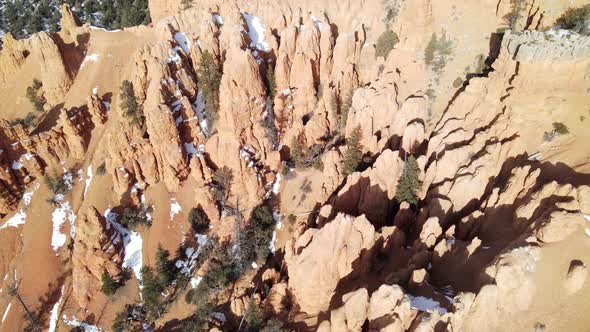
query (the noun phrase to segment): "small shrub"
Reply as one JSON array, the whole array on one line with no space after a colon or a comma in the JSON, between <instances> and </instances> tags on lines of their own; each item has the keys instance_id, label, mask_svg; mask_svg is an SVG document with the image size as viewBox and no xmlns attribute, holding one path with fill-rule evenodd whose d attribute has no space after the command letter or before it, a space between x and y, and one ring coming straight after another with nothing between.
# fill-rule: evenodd
<instances>
[{"instance_id":1,"label":"small shrub","mask_svg":"<svg viewBox=\"0 0 590 332\"><path fill-rule=\"evenodd\" d=\"M526 4L525 0L511 0L510 2L512 6L511 12L509 13L504 17L509 28L509 29L513 30L517 28L517 24L520 19L524 16L524 13L523 13L526 8Z\"/></svg>"},{"instance_id":2,"label":"small shrub","mask_svg":"<svg viewBox=\"0 0 590 332\"><path fill-rule=\"evenodd\" d=\"M203 234L208 232L210 224L210 221L207 215L200 205L197 207L192 209L189 214L189 221L194 231L199 234Z\"/></svg>"},{"instance_id":3,"label":"small shrub","mask_svg":"<svg viewBox=\"0 0 590 332\"><path fill-rule=\"evenodd\" d=\"M37 79L33 79L33 86L32 84L33 89L38 90L42 87L42 82Z\"/></svg>"},{"instance_id":4,"label":"small shrub","mask_svg":"<svg viewBox=\"0 0 590 332\"><path fill-rule=\"evenodd\" d=\"M569 133L569 130L567 126L560 122L554 122L553 125L553 131L558 134L561 135L565 135Z\"/></svg>"},{"instance_id":5,"label":"small shrub","mask_svg":"<svg viewBox=\"0 0 590 332\"><path fill-rule=\"evenodd\" d=\"M113 278L105 271L104 271L102 275L102 283L101 292L106 295L109 296L113 295L116 291L119 286L119 283Z\"/></svg>"},{"instance_id":6,"label":"small shrub","mask_svg":"<svg viewBox=\"0 0 590 332\"><path fill-rule=\"evenodd\" d=\"M233 173L231 169L224 165L223 167L215 171L212 177L212 184L211 184L214 196L214 199L218 205L221 210L225 209L230 190L231 184L233 180Z\"/></svg>"},{"instance_id":7,"label":"small shrub","mask_svg":"<svg viewBox=\"0 0 590 332\"><path fill-rule=\"evenodd\" d=\"M399 42L399 38L396 33L390 30L385 30L379 37L376 44L376 50L375 57L382 57L387 58L388 54L393 50L395 45Z\"/></svg>"},{"instance_id":8,"label":"small shrub","mask_svg":"<svg viewBox=\"0 0 590 332\"><path fill-rule=\"evenodd\" d=\"M129 229L134 230L141 226L151 226L151 221L149 215L151 212L151 207L146 207L142 206L140 207L135 207L125 208L119 218L119 223L125 227Z\"/></svg>"},{"instance_id":9,"label":"small shrub","mask_svg":"<svg viewBox=\"0 0 590 332\"><path fill-rule=\"evenodd\" d=\"M36 115L32 114L34 113L29 112L26 116L26 117L20 119L16 119L9 122L11 126L15 126L19 124L23 126L24 128L28 128L32 126L35 119L36 119Z\"/></svg>"},{"instance_id":10,"label":"small shrub","mask_svg":"<svg viewBox=\"0 0 590 332\"><path fill-rule=\"evenodd\" d=\"M292 226L294 225L297 219L295 215L293 214L289 214L287 218L289 224Z\"/></svg>"},{"instance_id":11,"label":"small shrub","mask_svg":"<svg viewBox=\"0 0 590 332\"><path fill-rule=\"evenodd\" d=\"M453 81L452 86L455 88L459 88L463 85L463 81L464 82L462 78L458 77Z\"/></svg>"},{"instance_id":12,"label":"small shrub","mask_svg":"<svg viewBox=\"0 0 590 332\"><path fill-rule=\"evenodd\" d=\"M42 97L38 95L38 90L42 87L42 83L36 79L34 79L33 82L32 86L29 86L26 90L26 97L33 105L36 111L41 112L45 111L44 110L44 106L46 102L46 100Z\"/></svg>"},{"instance_id":13,"label":"small shrub","mask_svg":"<svg viewBox=\"0 0 590 332\"><path fill-rule=\"evenodd\" d=\"M569 8L561 17L556 20L555 26L556 28L563 29L571 30L584 35L590 35L590 3L585 5L577 8Z\"/></svg>"},{"instance_id":14,"label":"small shrub","mask_svg":"<svg viewBox=\"0 0 590 332\"><path fill-rule=\"evenodd\" d=\"M424 60L427 66L431 67L435 73L440 74L446 65L448 59L452 54L452 41L446 36L446 32L443 31L440 37L435 33L433 33L430 40L425 49L424 54Z\"/></svg>"},{"instance_id":15,"label":"small shrub","mask_svg":"<svg viewBox=\"0 0 590 332\"><path fill-rule=\"evenodd\" d=\"M350 138L347 139L347 149L343 159L343 172L345 176L353 173L357 168L362 158L362 147L360 143L362 136L361 129L358 125L351 134Z\"/></svg>"},{"instance_id":16,"label":"small shrub","mask_svg":"<svg viewBox=\"0 0 590 332\"><path fill-rule=\"evenodd\" d=\"M55 174L53 176L47 173L44 176L44 181L47 186L54 195L65 195L71 190L72 180L71 178L67 176L68 172L63 173L65 174L59 176Z\"/></svg>"},{"instance_id":17,"label":"small shrub","mask_svg":"<svg viewBox=\"0 0 590 332\"><path fill-rule=\"evenodd\" d=\"M97 175L102 176L104 176L106 173L106 163L103 161L97 168Z\"/></svg>"},{"instance_id":18,"label":"small shrub","mask_svg":"<svg viewBox=\"0 0 590 332\"><path fill-rule=\"evenodd\" d=\"M414 156L410 155L407 159L404 164L404 169L402 174L399 180L395 197L398 203L407 202L412 205L417 205L419 199L417 193L421 185L419 178L420 169Z\"/></svg>"}]
</instances>

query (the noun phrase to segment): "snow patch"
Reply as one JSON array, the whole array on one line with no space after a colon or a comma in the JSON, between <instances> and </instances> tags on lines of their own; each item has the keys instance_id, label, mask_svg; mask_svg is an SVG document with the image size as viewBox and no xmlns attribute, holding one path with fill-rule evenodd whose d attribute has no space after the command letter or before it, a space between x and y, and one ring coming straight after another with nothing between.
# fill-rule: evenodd
<instances>
[{"instance_id":1,"label":"snow patch","mask_svg":"<svg viewBox=\"0 0 590 332\"><path fill-rule=\"evenodd\" d=\"M193 143L184 143L187 153L192 156L202 156L205 151L205 146L204 144L200 144L197 148L195 148Z\"/></svg>"},{"instance_id":2,"label":"snow patch","mask_svg":"<svg viewBox=\"0 0 590 332\"><path fill-rule=\"evenodd\" d=\"M51 311L50 318L50 322L48 332L55 332L56 330L59 311L59 307L61 303L63 297L64 291L64 286L62 286L61 291L61 295L59 299L54 305Z\"/></svg>"},{"instance_id":3,"label":"snow patch","mask_svg":"<svg viewBox=\"0 0 590 332\"><path fill-rule=\"evenodd\" d=\"M276 175L276 179L274 183L273 184L272 191L275 195L279 193L280 188L281 174L277 173Z\"/></svg>"},{"instance_id":4,"label":"snow patch","mask_svg":"<svg viewBox=\"0 0 590 332\"><path fill-rule=\"evenodd\" d=\"M95 30L100 30L106 32L119 32L123 30L120 29L110 30L106 30L108 29L92 26L90 26L90 29Z\"/></svg>"},{"instance_id":5,"label":"snow patch","mask_svg":"<svg viewBox=\"0 0 590 332\"><path fill-rule=\"evenodd\" d=\"M171 222L175 215L179 214L182 210L182 208L175 198L172 198L170 201L170 220Z\"/></svg>"},{"instance_id":6,"label":"snow patch","mask_svg":"<svg viewBox=\"0 0 590 332\"><path fill-rule=\"evenodd\" d=\"M26 214L24 211L20 210L4 224L0 226L0 230L9 227L17 227L21 225L25 224L26 218Z\"/></svg>"},{"instance_id":7,"label":"snow patch","mask_svg":"<svg viewBox=\"0 0 590 332\"><path fill-rule=\"evenodd\" d=\"M58 250L66 243L67 235L61 232L62 226L67 219L70 225L70 235L73 239L75 235L75 226L74 224L76 217L68 201L64 202L61 201L62 197L55 198L59 202L59 206L53 211L52 216L53 230L51 244L58 257L59 254Z\"/></svg>"},{"instance_id":8,"label":"snow patch","mask_svg":"<svg viewBox=\"0 0 590 332\"><path fill-rule=\"evenodd\" d=\"M407 294L410 299L412 308L422 311L438 311L441 315L447 313L447 309L441 307L439 302L433 299L421 296L414 296Z\"/></svg>"},{"instance_id":9,"label":"snow patch","mask_svg":"<svg viewBox=\"0 0 590 332\"><path fill-rule=\"evenodd\" d=\"M13 303L9 303L6 308L2 318L2 323L4 323L5 319L6 319L9 312L11 308L11 304Z\"/></svg>"},{"instance_id":10,"label":"snow patch","mask_svg":"<svg viewBox=\"0 0 590 332\"><path fill-rule=\"evenodd\" d=\"M89 187L92 180L93 174L92 167L90 164L87 169L87 176L85 182L85 188L83 194L84 198Z\"/></svg>"},{"instance_id":11,"label":"snow patch","mask_svg":"<svg viewBox=\"0 0 590 332\"><path fill-rule=\"evenodd\" d=\"M142 239L140 234L134 231L128 230L116 221L118 215L109 208L104 213L105 218L119 233L123 239L124 249L125 247L125 253L122 267L127 268L128 267L132 269L137 279L139 288L142 288L141 280L142 256Z\"/></svg>"},{"instance_id":12,"label":"snow patch","mask_svg":"<svg viewBox=\"0 0 590 332\"><path fill-rule=\"evenodd\" d=\"M185 33L181 32L177 32L176 34L175 32L174 38L178 44L186 54L189 54L191 46L190 39L187 37Z\"/></svg>"},{"instance_id":13,"label":"snow patch","mask_svg":"<svg viewBox=\"0 0 590 332\"><path fill-rule=\"evenodd\" d=\"M226 317L223 313L219 312L214 312L210 315L212 316L223 324L226 322Z\"/></svg>"},{"instance_id":14,"label":"snow patch","mask_svg":"<svg viewBox=\"0 0 590 332\"><path fill-rule=\"evenodd\" d=\"M97 62L100 55L96 53L92 53L94 54L87 55L84 59L81 65L80 64L80 69L84 67L87 62Z\"/></svg>"},{"instance_id":15,"label":"snow patch","mask_svg":"<svg viewBox=\"0 0 590 332\"><path fill-rule=\"evenodd\" d=\"M218 14L213 14L212 16L213 22L217 24L219 26L223 25L223 18Z\"/></svg>"},{"instance_id":16,"label":"snow patch","mask_svg":"<svg viewBox=\"0 0 590 332\"><path fill-rule=\"evenodd\" d=\"M18 161L13 161L11 167L13 170L17 170L22 168L22 163L21 163Z\"/></svg>"},{"instance_id":17,"label":"snow patch","mask_svg":"<svg viewBox=\"0 0 590 332\"><path fill-rule=\"evenodd\" d=\"M250 45L260 50L267 52L271 50L268 44L265 40L264 35L266 28L262 23L258 17L252 14L247 13L243 13L243 16L246 21L248 28L248 35L249 35L253 45Z\"/></svg>"},{"instance_id":18,"label":"snow patch","mask_svg":"<svg viewBox=\"0 0 590 332\"><path fill-rule=\"evenodd\" d=\"M195 277L191 278L190 282L191 286L193 289L197 287L199 285L203 278L202 277L198 277L194 278Z\"/></svg>"},{"instance_id":19,"label":"snow patch","mask_svg":"<svg viewBox=\"0 0 590 332\"><path fill-rule=\"evenodd\" d=\"M66 325L76 327L80 327L82 328L84 332L99 332L103 331L103 330L94 325L91 325L87 323L78 321L75 317L72 317L71 320L68 320L66 315L62 316L63 321Z\"/></svg>"},{"instance_id":20,"label":"snow patch","mask_svg":"<svg viewBox=\"0 0 590 332\"><path fill-rule=\"evenodd\" d=\"M253 269L257 269L258 268L258 264L255 262L253 262L252 261L251 266Z\"/></svg>"},{"instance_id":21,"label":"snow patch","mask_svg":"<svg viewBox=\"0 0 590 332\"><path fill-rule=\"evenodd\" d=\"M98 86L97 86L92 89L92 93L93 95L97 95L98 93Z\"/></svg>"},{"instance_id":22,"label":"snow patch","mask_svg":"<svg viewBox=\"0 0 590 332\"><path fill-rule=\"evenodd\" d=\"M206 118L204 116L203 112L205 108L205 102L201 91L199 91L197 95L197 97L193 105L192 106L194 112L199 121L199 125L205 136L207 137L208 133L208 126Z\"/></svg>"}]
</instances>

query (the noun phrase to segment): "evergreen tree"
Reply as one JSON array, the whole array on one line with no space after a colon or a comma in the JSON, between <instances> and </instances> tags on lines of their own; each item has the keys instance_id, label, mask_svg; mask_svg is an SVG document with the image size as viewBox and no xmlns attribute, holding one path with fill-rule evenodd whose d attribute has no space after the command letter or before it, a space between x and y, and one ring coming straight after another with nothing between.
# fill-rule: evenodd
<instances>
[{"instance_id":1,"label":"evergreen tree","mask_svg":"<svg viewBox=\"0 0 590 332\"><path fill-rule=\"evenodd\" d=\"M276 93L276 80L273 66L269 64L267 67L265 83L266 87L267 93L272 102L273 99L274 100Z\"/></svg>"},{"instance_id":2,"label":"evergreen tree","mask_svg":"<svg viewBox=\"0 0 590 332\"><path fill-rule=\"evenodd\" d=\"M361 129L358 125L353 131L350 137L346 141L347 145L347 149L343 159L343 169L344 175L348 175L355 172L361 160L362 156L362 147L360 143L362 136Z\"/></svg>"},{"instance_id":3,"label":"evergreen tree","mask_svg":"<svg viewBox=\"0 0 590 332\"><path fill-rule=\"evenodd\" d=\"M169 251L164 249L158 244L156 255L156 267L160 281L164 286L171 284L175 277L176 273L175 264L174 266L174 261L169 260L170 255Z\"/></svg>"},{"instance_id":4,"label":"evergreen tree","mask_svg":"<svg viewBox=\"0 0 590 332\"><path fill-rule=\"evenodd\" d=\"M303 144L299 138L300 137L294 137L291 143L290 147L290 151L291 161L293 162L295 166L299 166L303 156Z\"/></svg>"},{"instance_id":5,"label":"evergreen tree","mask_svg":"<svg viewBox=\"0 0 590 332\"><path fill-rule=\"evenodd\" d=\"M206 104L205 105L205 116L210 126L217 119L219 107L219 92L222 74L215 57L207 50L202 53L201 61L197 69L197 75L199 82L199 88L201 91Z\"/></svg>"},{"instance_id":6,"label":"evergreen tree","mask_svg":"<svg viewBox=\"0 0 590 332\"><path fill-rule=\"evenodd\" d=\"M419 178L420 169L414 156L410 155L407 159L404 164L404 169L402 174L399 180L395 197L398 203L407 202L412 205L417 205L419 200L417 193L421 185Z\"/></svg>"},{"instance_id":7,"label":"evergreen tree","mask_svg":"<svg viewBox=\"0 0 590 332\"><path fill-rule=\"evenodd\" d=\"M159 318L163 310L163 306L161 302L161 294L164 289L162 285L159 281L152 267L147 266L143 266L141 270L143 288L141 290L142 298L144 302L144 306L149 315L154 318Z\"/></svg>"},{"instance_id":8,"label":"evergreen tree","mask_svg":"<svg viewBox=\"0 0 590 332\"><path fill-rule=\"evenodd\" d=\"M189 214L189 221L192 225L192 229L197 233L202 234L208 232L209 227L210 223L209 219L207 215L201 206L192 209Z\"/></svg>"},{"instance_id":9,"label":"evergreen tree","mask_svg":"<svg viewBox=\"0 0 590 332\"><path fill-rule=\"evenodd\" d=\"M253 297L251 297L246 311L244 316L244 320L246 324L245 332L256 332L260 331L260 330L263 325L263 320L259 309L255 302Z\"/></svg>"},{"instance_id":10,"label":"evergreen tree","mask_svg":"<svg viewBox=\"0 0 590 332\"><path fill-rule=\"evenodd\" d=\"M102 283L101 292L106 295L109 296L114 294L119 286L119 283L113 278L105 271L104 271L102 275Z\"/></svg>"},{"instance_id":11,"label":"evergreen tree","mask_svg":"<svg viewBox=\"0 0 590 332\"><path fill-rule=\"evenodd\" d=\"M121 101L121 108L123 111L123 115L128 118L131 124L137 126L142 129L144 120L143 117L143 111L139 104L138 104L134 89L133 83L127 80L124 80L121 85L120 89Z\"/></svg>"}]
</instances>

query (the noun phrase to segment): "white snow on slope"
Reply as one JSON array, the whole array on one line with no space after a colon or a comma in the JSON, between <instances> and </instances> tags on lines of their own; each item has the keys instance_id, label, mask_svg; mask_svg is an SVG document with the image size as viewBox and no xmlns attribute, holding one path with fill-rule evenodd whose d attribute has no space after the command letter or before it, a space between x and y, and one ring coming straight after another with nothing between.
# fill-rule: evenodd
<instances>
[{"instance_id":1,"label":"white snow on slope","mask_svg":"<svg viewBox=\"0 0 590 332\"><path fill-rule=\"evenodd\" d=\"M100 55L96 53L92 53L94 54L87 55L84 59L81 65L80 64L80 68L83 68L87 62L97 62Z\"/></svg>"},{"instance_id":2,"label":"white snow on slope","mask_svg":"<svg viewBox=\"0 0 590 332\"><path fill-rule=\"evenodd\" d=\"M201 91L199 91L196 99L194 104L192 106L196 116L197 116L201 129L205 135L206 137L208 134L208 128L207 121L204 116L203 112L205 108L205 102Z\"/></svg>"},{"instance_id":3,"label":"white snow on slope","mask_svg":"<svg viewBox=\"0 0 590 332\"><path fill-rule=\"evenodd\" d=\"M223 19L219 14L216 14L212 15L212 18L215 23L220 26L223 25Z\"/></svg>"},{"instance_id":4,"label":"white snow on slope","mask_svg":"<svg viewBox=\"0 0 590 332\"><path fill-rule=\"evenodd\" d=\"M63 296L64 290L64 286L62 286L61 291L61 295L59 299L54 305L51 311L50 320L50 322L48 332L55 332L56 330L59 311L59 307L61 303Z\"/></svg>"},{"instance_id":5,"label":"white snow on slope","mask_svg":"<svg viewBox=\"0 0 590 332\"><path fill-rule=\"evenodd\" d=\"M197 287L199 285L203 278L202 277L198 277L194 278L195 277L191 278L190 282L191 286L193 289Z\"/></svg>"},{"instance_id":6,"label":"white snow on slope","mask_svg":"<svg viewBox=\"0 0 590 332\"><path fill-rule=\"evenodd\" d=\"M414 296L407 294L410 299L412 308L417 309L421 311L438 311L441 315L446 313L447 311L446 309L440 306L440 303L433 299L421 296Z\"/></svg>"},{"instance_id":7,"label":"white snow on slope","mask_svg":"<svg viewBox=\"0 0 590 332\"><path fill-rule=\"evenodd\" d=\"M69 320L68 320L66 315L62 316L63 321L66 325L76 327L80 327L82 328L84 332L102 332L103 330L94 325L91 325L87 323L78 321L75 317L73 317Z\"/></svg>"},{"instance_id":8,"label":"white snow on slope","mask_svg":"<svg viewBox=\"0 0 590 332\"><path fill-rule=\"evenodd\" d=\"M252 14L247 13L243 13L243 16L246 21L248 28L248 34L253 44L251 46L255 47L260 50L267 52L271 50L268 44L265 40L264 34L266 27L262 23L258 17Z\"/></svg>"},{"instance_id":9,"label":"white snow on slope","mask_svg":"<svg viewBox=\"0 0 590 332\"><path fill-rule=\"evenodd\" d=\"M3 324L6 319L11 307L11 303L9 303L6 308L2 318L2 322Z\"/></svg>"},{"instance_id":10,"label":"white snow on slope","mask_svg":"<svg viewBox=\"0 0 590 332\"><path fill-rule=\"evenodd\" d=\"M191 156L202 156L205 150L205 146L204 144L200 144L197 148L195 148L193 143L184 143L187 154Z\"/></svg>"},{"instance_id":11,"label":"white snow on slope","mask_svg":"<svg viewBox=\"0 0 590 332\"><path fill-rule=\"evenodd\" d=\"M17 227L20 225L25 224L26 218L26 214L24 211L20 210L4 224L0 226L0 230L9 227Z\"/></svg>"},{"instance_id":12,"label":"white snow on slope","mask_svg":"<svg viewBox=\"0 0 590 332\"><path fill-rule=\"evenodd\" d=\"M279 193L280 188L281 174L279 173L276 174L276 179L274 183L273 184L272 190L275 195Z\"/></svg>"},{"instance_id":13,"label":"white snow on slope","mask_svg":"<svg viewBox=\"0 0 590 332\"><path fill-rule=\"evenodd\" d=\"M26 218L25 208L30 204L32 197L34 193L39 187L39 183L36 183L32 189L32 190L23 194L22 203L23 201L23 207L4 224L0 226L0 230L9 227L17 227L20 225L25 224Z\"/></svg>"},{"instance_id":14,"label":"white snow on slope","mask_svg":"<svg viewBox=\"0 0 590 332\"><path fill-rule=\"evenodd\" d=\"M21 163L18 161L13 161L11 167L13 170L17 170L21 168L22 168L22 163Z\"/></svg>"},{"instance_id":15,"label":"white snow on slope","mask_svg":"<svg viewBox=\"0 0 590 332\"><path fill-rule=\"evenodd\" d=\"M98 86L97 86L92 89L92 93L93 95L97 95L98 93Z\"/></svg>"},{"instance_id":16,"label":"white snow on slope","mask_svg":"<svg viewBox=\"0 0 590 332\"><path fill-rule=\"evenodd\" d=\"M75 236L75 228L74 224L76 216L71 207L68 201L62 202L63 197L55 199L59 202L59 206L53 211L52 216L53 230L51 242L53 249L56 253L56 255L60 255L59 254L58 250L65 244L67 239L66 234L62 233L61 230L62 226L67 219L70 225L70 234L72 238Z\"/></svg>"},{"instance_id":17,"label":"white snow on slope","mask_svg":"<svg viewBox=\"0 0 590 332\"><path fill-rule=\"evenodd\" d=\"M177 199L173 198L170 201L170 220L171 222L175 215L179 214L182 210L181 206L180 205L176 200Z\"/></svg>"},{"instance_id":18,"label":"white snow on slope","mask_svg":"<svg viewBox=\"0 0 590 332\"><path fill-rule=\"evenodd\" d=\"M90 26L90 29L95 30L101 30L105 32L118 32L122 31L121 29L109 30L108 30L104 28L92 26Z\"/></svg>"},{"instance_id":19,"label":"white snow on slope","mask_svg":"<svg viewBox=\"0 0 590 332\"><path fill-rule=\"evenodd\" d=\"M139 288L142 289L141 279L141 269L143 265L142 260L142 239L140 234L134 231L128 230L116 221L118 215L109 209L105 211L104 215L106 219L122 236L125 250L124 260L122 265L123 269L128 267L132 269L137 279Z\"/></svg>"},{"instance_id":20,"label":"white snow on slope","mask_svg":"<svg viewBox=\"0 0 590 332\"><path fill-rule=\"evenodd\" d=\"M176 34L175 32L174 38L177 42L178 44L183 50L186 54L189 54L191 46L190 40L186 35L186 34L181 32L177 32Z\"/></svg>"},{"instance_id":21,"label":"white snow on slope","mask_svg":"<svg viewBox=\"0 0 590 332\"><path fill-rule=\"evenodd\" d=\"M93 174L92 167L90 164L87 169L87 176L85 182L85 187L83 195L85 197L87 191L89 187L92 180Z\"/></svg>"}]
</instances>

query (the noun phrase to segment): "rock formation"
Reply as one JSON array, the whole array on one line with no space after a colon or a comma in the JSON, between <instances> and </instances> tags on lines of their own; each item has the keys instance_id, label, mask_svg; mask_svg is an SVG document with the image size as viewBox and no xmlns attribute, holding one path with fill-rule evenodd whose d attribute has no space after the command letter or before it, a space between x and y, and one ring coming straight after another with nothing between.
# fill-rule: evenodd
<instances>
[{"instance_id":1,"label":"rock formation","mask_svg":"<svg viewBox=\"0 0 590 332\"><path fill-rule=\"evenodd\" d=\"M23 247L2 248L2 273L29 286L32 272L18 258L50 262L51 275L64 275L52 289L43 274L33 287L23 287L24 298L33 302L40 290L52 295L31 304L35 308L57 307L64 318L50 324L73 324L77 319L110 331L114 316L164 332L191 325L214 330L262 329L273 324L300 331L421 331L578 330L590 321L576 314L588 296L586 244L590 235L590 155L586 146L590 77L590 37L552 27L568 6L554 1L445 2L317 1L150 1L151 25L111 31L81 24L67 5L62 6L61 32L39 32L19 41L7 32L0 55L0 95L11 103L0 125L0 216L0 238L14 244L20 235ZM99 296L104 272L118 281L130 255L134 255L133 277L111 297ZM32 105L23 97L32 78L40 79L47 106L27 118ZM70 240L58 257L42 255L48 239L62 235ZM55 171L80 170L74 178L41 179ZM66 209L78 218L68 226L62 216ZM151 267L160 285L154 285L144 266ZM101 60L83 70L82 63L95 57ZM74 304L55 293L73 294ZM220 72L208 76L202 64ZM357 149L353 137L360 132ZM27 83L14 81L22 75Z\"/></svg>"},{"instance_id":2,"label":"rock formation","mask_svg":"<svg viewBox=\"0 0 590 332\"><path fill-rule=\"evenodd\" d=\"M120 278L121 270L120 266L123 256L123 240L120 233L93 207L89 207L84 213L78 216L79 219L77 223L76 234L72 258L73 268L72 274L73 294L78 304L81 308L85 308L91 299L99 293L103 273L107 273L114 278Z\"/></svg>"}]
</instances>

